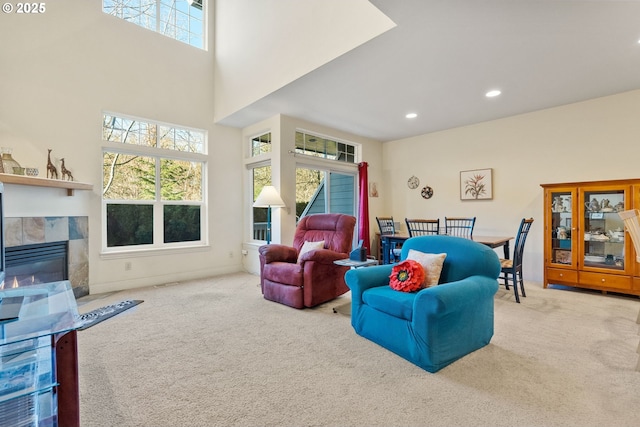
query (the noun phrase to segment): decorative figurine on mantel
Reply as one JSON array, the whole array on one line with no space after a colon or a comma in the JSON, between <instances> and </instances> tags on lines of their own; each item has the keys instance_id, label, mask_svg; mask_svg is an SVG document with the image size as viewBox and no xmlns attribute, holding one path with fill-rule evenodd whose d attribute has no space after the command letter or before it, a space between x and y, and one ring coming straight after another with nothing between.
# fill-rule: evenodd
<instances>
[{"instance_id":1,"label":"decorative figurine on mantel","mask_svg":"<svg viewBox=\"0 0 640 427\"><path fill-rule=\"evenodd\" d=\"M47 178L52 178L58 179L58 172L56 167L51 160L51 153L52 149L48 149L47 173Z\"/></svg>"},{"instance_id":2,"label":"decorative figurine on mantel","mask_svg":"<svg viewBox=\"0 0 640 427\"><path fill-rule=\"evenodd\" d=\"M64 180L66 176L69 181L73 181L74 179L72 174L65 166L65 159L63 158L61 158L61 172L62 176L61 179Z\"/></svg>"}]
</instances>

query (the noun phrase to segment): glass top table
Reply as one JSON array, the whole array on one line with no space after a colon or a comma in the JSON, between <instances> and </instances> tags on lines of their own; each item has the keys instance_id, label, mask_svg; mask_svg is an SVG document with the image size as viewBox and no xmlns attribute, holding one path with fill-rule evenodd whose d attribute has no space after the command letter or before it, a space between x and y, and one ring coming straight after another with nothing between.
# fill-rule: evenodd
<instances>
[{"instance_id":1,"label":"glass top table","mask_svg":"<svg viewBox=\"0 0 640 427\"><path fill-rule=\"evenodd\" d=\"M0 289L0 304L16 297L21 297L22 301L17 318L0 322L0 346L29 339L71 331L77 328L78 309L76 301L70 282L63 281L5 289Z\"/></svg>"}]
</instances>

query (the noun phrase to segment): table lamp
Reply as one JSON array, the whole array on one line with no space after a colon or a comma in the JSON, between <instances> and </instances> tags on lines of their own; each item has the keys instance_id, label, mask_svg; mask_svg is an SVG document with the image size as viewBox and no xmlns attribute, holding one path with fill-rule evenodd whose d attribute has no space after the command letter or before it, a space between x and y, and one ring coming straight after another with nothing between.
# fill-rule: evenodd
<instances>
[{"instance_id":1,"label":"table lamp","mask_svg":"<svg viewBox=\"0 0 640 427\"><path fill-rule=\"evenodd\" d=\"M637 262L640 262L640 211L636 209L618 212L618 214L623 221L627 232L628 232L634 245L636 252L636 258Z\"/></svg>"},{"instance_id":2,"label":"table lamp","mask_svg":"<svg viewBox=\"0 0 640 427\"><path fill-rule=\"evenodd\" d=\"M259 195L255 201L253 207L267 207L267 244L270 244L271 238L271 207L284 207L286 206L274 186L264 186Z\"/></svg>"}]
</instances>

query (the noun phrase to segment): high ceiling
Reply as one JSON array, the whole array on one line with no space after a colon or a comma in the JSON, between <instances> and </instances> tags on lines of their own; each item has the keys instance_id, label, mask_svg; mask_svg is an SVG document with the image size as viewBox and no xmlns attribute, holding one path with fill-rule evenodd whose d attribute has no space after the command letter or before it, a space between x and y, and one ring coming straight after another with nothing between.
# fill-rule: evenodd
<instances>
[{"instance_id":1,"label":"high ceiling","mask_svg":"<svg viewBox=\"0 0 640 427\"><path fill-rule=\"evenodd\" d=\"M640 88L640 1L595 0L589 1L565 0L370 0L397 24L395 28L362 45L223 120L222 124L243 127L280 113L382 141L389 141L515 115L633 90ZM485 98L485 92L497 88L503 93L496 98ZM404 118L409 111L419 114L413 119Z\"/></svg>"}]
</instances>

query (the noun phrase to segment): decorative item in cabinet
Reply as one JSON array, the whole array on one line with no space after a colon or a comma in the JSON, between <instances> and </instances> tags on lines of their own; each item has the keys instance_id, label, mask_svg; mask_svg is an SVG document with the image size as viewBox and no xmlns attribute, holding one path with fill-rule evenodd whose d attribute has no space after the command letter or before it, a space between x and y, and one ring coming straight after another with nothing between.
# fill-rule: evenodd
<instances>
[{"instance_id":1,"label":"decorative item in cabinet","mask_svg":"<svg viewBox=\"0 0 640 427\"><path fill-rule=\"evenodd\" d=\"M571 264L571 251L563 250L556 250L555 253L555 262L561 264Z\"/></svg>"},{"instance_id":2,"label":"decorative item in cabinet","mask_svg":"<svg viewBox=\"0 0 640 427\"><path fill-rule=\"evenodd\" d=\"M625 205L625 193L631 193L623 187L617 188L600 188L586 189L582 191L585 207L583 224L584 224L583 258L585 267L606 268L624 270L625 249L624 234L620 240L618 231L623 229L623 221L611 205Z\"/></svg>"},{"instance_id":3,"label":"decorative item in cabinet","mask_svg":"<svg viewBox=\"0 0 640 427\"><path fill-rule=\"evenodd\" d=\"M540 185L544 190L544 287L555 284L596 289L605 292L615 292L627 294L640 295L640 289L635 284L640 271L640 261L634 262L631 242L627 233L624 233L624 224L618 212L640 206L640 179L576 182Z\"/></svg>"},{"instance_id":4,"label":"decorative item in cabinet","mask_svg":"<svg viewBox=\"0 0 640 427\"><path fill-rule=\"evenodd\" d=\"M573 264L574 242L576 235L574 228L574 209L573 202L575 199L573 189L559 189L547 194L550 211L546 214L547 220L545 223L545 236L551 241L551 247L548 254L550 262L565 266Z\"/></svg>"}]
</instances>

